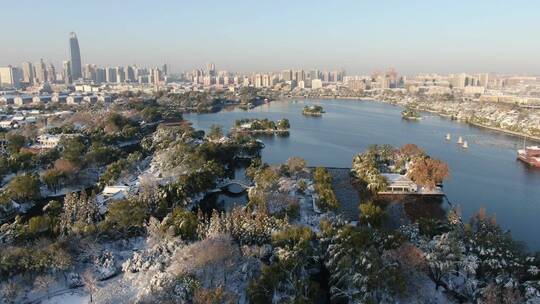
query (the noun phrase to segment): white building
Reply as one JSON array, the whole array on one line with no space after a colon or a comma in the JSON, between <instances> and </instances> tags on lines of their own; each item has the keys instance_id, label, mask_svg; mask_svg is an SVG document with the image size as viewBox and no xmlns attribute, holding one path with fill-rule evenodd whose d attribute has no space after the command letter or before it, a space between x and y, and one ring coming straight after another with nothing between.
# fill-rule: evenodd
<instances>
[{"instance_id":1,"label":"white building","mask_svg":"<svg viewBox=\"0 0 540 304\"><path fill-rule=\"evenodd\" d=\"M52 98L51 96L51 101L57 103L66 103L67 95L53 94Z\"/></svg>"},{"instance_id":2,"label":"white building","mask_svg":"<svg viewBox=\"0 0 540 304\"><path fill-rule=\"evenodd\" d=\"M32 97L32 103L36 104L40 104L47 103L51 102L52 97L48 95L37 95Z\"/></svg>"},{"instance_id":3,"label":"white building","mask_svg":"<svg viewBox=\"0 0 540 304\"><path fill-rule=\"evenodd\" d=\"M71 95L66 98L66 99L67 104L80 104L83 99L83 96L77 95Z\"/></svg>"},{"instance_id":4,"label":"white building","mask_svg":"<svg viewBox=\"0 0 540 304\"><path fill-rule=\"evenodd\" d=\"M322 80L320 79L314 79L311 81L311 85L312 89L321 89L323 87L322 84Z\"/></svg>"},{"instance_id":5,"label":"white building","mask_svg":"<svg viewBox=\"0 0 540 304\"><path fill-rule=\"evenodd\" d=\"M41 149L42 148L51 149L57 146L61 140L61 136L55 135L45 134L37 137L37 141Z\"/></svg>"},{"instance_id":6,"label":"white building","mask_svg":"<svg viewBox=\"0 0 540 304\"><path fill-rule=\"evenodd\" d=\"M389 192L409 192L413 193L418 191L418 186L411 180L405 175L388 173L386 174L380 174L386 179L388 183L387 190Z\"/></svg>"},{"instance_id":7,"label":"white building","mask_svg":"<svg viewBox=\"0 0 540 304\"><path fill-rule=\"evenodd\" d=\"M23 106L23 105L32 103L33 99L33 97L29 95L19 95L14 98L14 104L18 106Z\"/></svg>"}]
</instances>

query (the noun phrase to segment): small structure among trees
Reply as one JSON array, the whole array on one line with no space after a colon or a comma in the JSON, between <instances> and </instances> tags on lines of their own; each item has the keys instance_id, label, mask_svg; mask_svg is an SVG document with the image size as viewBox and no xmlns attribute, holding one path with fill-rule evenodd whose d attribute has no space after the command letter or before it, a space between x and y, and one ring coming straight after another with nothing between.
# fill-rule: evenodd
<instances>
[{"instance_id":1,"label":"small structure among trees","mask_svg":"<svg viewBox=\"0 0 540 304\"><path fill-rule=\"evenodd\" d=\"M351 171L354 177L361 181L370 192L374 194L383 194L392 193L405 194L409 193L424 194L442 194L442 190L438 187L449 175L449 170L447 165L441 161L430 157L420 148L413 144L407 144L402 147L397 149L389 145L375 145L369 148L366 152L359 154L354 158Z\"/></svg>"}]
</instances>

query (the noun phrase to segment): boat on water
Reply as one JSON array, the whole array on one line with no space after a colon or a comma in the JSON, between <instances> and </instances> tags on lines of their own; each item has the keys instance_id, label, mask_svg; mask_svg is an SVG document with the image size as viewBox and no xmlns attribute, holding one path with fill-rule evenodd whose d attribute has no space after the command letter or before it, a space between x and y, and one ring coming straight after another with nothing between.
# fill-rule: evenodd
<instances>
[{"instance_id":1,"label":"boat on water","mask_svg":"<svg viewBox=\"0 0 540 304\"><path fill-rule=\"evenodd\" d=\"M446 135L446 139L447 141L451 140L451 136L450 133L447 133Z\"/></svg>"},{"instance_id":2,"label":"boat on water","mask_svg":"<svg viewBox=\"0 0 540 304\"><path fill-rule=\"evenodd\" d=\"M540 147L538 146L528 146L523 149L519 149L517 153L517 158L527 164L531 166L538 167L540 167Z\"/></svg>"},{"instance_id":3,"label":"boat on water","mask_svg":"<svg viewBox=\"0 0 540 304\"><path fill-rule=\"evenodd\" d=\"M467 149L468 149L468 142L466 141L464 141L462 147L462 148Z\"/></svg>"},{"instance_id":4,"label":"boat on water","mask_svg":"<svg viewBox=\"0 0 540 304\"><path fill-rule=\"evenodd\" d=\"M457 143L459 144L463 144L463 138L460 136L458 139Z\"/></svg>"}]
</instances>

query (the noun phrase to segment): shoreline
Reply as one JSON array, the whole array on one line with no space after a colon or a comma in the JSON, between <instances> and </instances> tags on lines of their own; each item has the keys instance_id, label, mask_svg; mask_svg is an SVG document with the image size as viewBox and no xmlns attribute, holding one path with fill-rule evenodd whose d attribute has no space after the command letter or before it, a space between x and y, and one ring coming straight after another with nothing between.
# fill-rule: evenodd
<instances>
[{"instance_id":1,"label":"shoreline","mask_svg":"<svg viewBox=\"0 0 540 304\"><path fill-rule=\"evenodd\" d=\"M232 127L231 132L241 133L243 132L251 134L278 134L289 133L289 129L285 130L253 130L241 129L233 128Z\"/></svg>"},{"instance_id":2,"label":"shoreline","mask_svg":"<svg viewBox=\"0 0 540 304\"><path fill-rule=\"evenodd\" d=\"M489 126L464 120L456 120L456 121L471 125L480 128L488 129L489 130L502 133L508 135L531 140L537 143L540 143L540 137L517 132L496 127ZM402 105L396 104L378 99L370 97L317 97L317 98L298 96L294 96L289 98L285 98L284 100L292 100L293 98L314 99L329 100L333 99L340 100L353 100L374 102L387 104L404 108ZM451 114L444 114L434 110L422 109L418 109L418 110L427 112L432 113L444 118L448 118L452 116Z\"/></svg>"},{"instance_id":3,"label":"shoreline","mask_svg":"<svg viewBox=\"0 0 540 304\"><path fill-rule=\"evenodd\" d=\"M527 139L540 143L540 137L529 135L523 134L518 132L507 130L501 128L483 125L478 123L470 122L467 121L466 123L476 127L488 129L494 131L495 131L522 138Z\"/></svg>"}]
</instances>

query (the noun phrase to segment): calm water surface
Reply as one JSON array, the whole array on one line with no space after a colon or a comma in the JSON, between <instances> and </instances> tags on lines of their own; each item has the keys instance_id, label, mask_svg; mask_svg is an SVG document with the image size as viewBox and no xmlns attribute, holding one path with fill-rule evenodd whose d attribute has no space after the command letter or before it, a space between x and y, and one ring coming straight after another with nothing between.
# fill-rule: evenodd
<instances>
[{"instance_id":1,"label":"calm water surface","mask_svg":"<svg viewBox=\"0 0 540 304\"><path fill-rule=\"evenodd\" d=\"M530 249L536 250L540 249L540 170L529 168L516 160L516 148L523 146L523 140L493 131L474 127L426 113L420 122L401 120L401 109L388 104L366 101L338 100L301 100L297 102L291 101L280 101L261 106L249 111L238 110L226 111L214 114L186 114L185 118L191 121L195 128L207 131L212 124L220 124L227 131L238 118L268 118L273 120L288 118L291 123L290 137L261 137L267 147L262 152L263 160L271 164L282 163L292 156L298 156L304 158L310 166L350 167L353 156L374 144L388 144L399 146L408 143L414 143L425 149L427 153L448 163L451 171L451 178L445 182L444 189L450 202L461 207L464 218L467 219L481 207L485 207L490 214L495 214L498 222L504 229L510 229L515 238L527 242ZM301 116L303 105L318 104L323 106L326 112L321 118ZM469 142L469 150L464 150L455 143L459 135ZM449 132L452 136L452 141L446 141L445 136Z\"/></svg>"}]
</instances>

